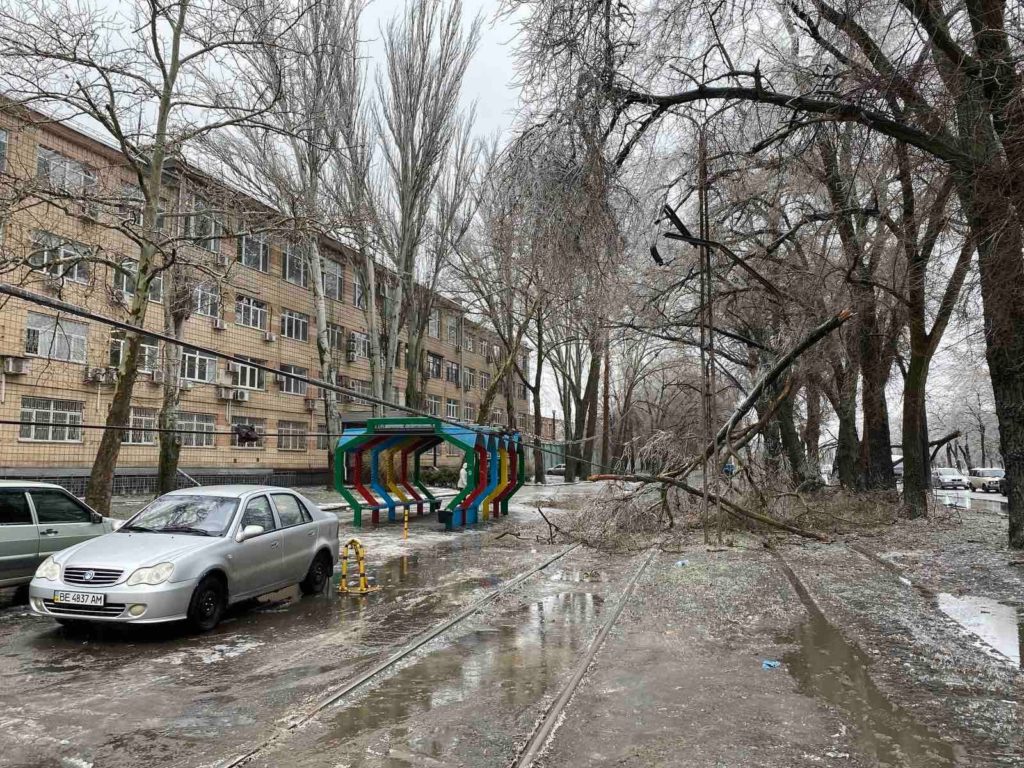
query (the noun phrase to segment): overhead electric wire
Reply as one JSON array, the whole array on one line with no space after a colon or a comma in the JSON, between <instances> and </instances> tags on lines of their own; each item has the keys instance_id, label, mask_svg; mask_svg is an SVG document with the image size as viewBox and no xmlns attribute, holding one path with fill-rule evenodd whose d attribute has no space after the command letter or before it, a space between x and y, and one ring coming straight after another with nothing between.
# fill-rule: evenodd
<instances>
[{"instance_id":1,"label":"overhead electric wire","mask_svg":"<svg viewBox=\"0 0 1024 768\"><path fill-rule=\"evenodd\" d=\"M433 414L423 410L396 403L329 382L298 373L285 373L271 366L195 343L183 341L162 332L136 327L124 321L112 318L55 298L44 296L14 285L0 283L0 293L55 310L100 323L143 336L159 340L276 375L280 375L369 403L404 412L410 415L428 418L484 435L492 434L495 429L483 425L471 424ZM564 453L545 447L543 443L523 439L524 433L519 429L521 445L565 459ZM584 461L576 456L575 460L607 473L616 473L616 469L594 461ZM584 438L580 441L563 441L567 444L595 440L596 438ZM543 440L543 436L531 435L534 439ZM108 427L112 429L131 429L127 427Z\"/></svg>"}]
</instances>

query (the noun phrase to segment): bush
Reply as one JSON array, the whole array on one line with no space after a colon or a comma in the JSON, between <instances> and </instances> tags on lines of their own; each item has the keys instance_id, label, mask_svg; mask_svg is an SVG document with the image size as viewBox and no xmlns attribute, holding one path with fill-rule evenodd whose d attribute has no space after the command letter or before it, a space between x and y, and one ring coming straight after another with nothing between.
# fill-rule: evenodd
<instances>
[{"instance_id":1,"label":"bush","mask_svg":"<svg viewBox=\"0 0 1024 768\"><path fill-rule=\"evenodd\" d=\"M452 488L456 487L459 476L459 468L455 467L421 467L420 477L423 483L429 486Z\"/></svg>"}]
</instances>

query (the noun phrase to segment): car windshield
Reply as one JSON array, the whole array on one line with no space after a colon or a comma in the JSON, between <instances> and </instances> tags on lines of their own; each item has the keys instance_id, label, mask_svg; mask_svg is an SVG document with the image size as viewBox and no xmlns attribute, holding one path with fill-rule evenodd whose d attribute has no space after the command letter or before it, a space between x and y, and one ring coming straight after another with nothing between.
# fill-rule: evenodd
<instances>
[{"instance_id":1,"label":"car windshield","mask_svg":"<svg viewBox=\"0 0 1024 768\"><path fill-rule=\"evenodd\" d=\"M936 470L937 474L945 476L954 476L960 474L958 470L950 468L940 468Z\"/></svg>"},{"instance_id":2,"label":"car windshield","mask_svg":"<svg viewBox=\"0 0 1024 768\"><path fill-rule=\"evenodd\" d=\"M995 478L1000 478L1004 477L1004 470L1000 469L986 469L978 471L978 476L982 477Z\"/></svg>"},{"instance_id":3,"label":"car windshield","mask_svg":"<svg viewBox=\"0 0 1024 768\"><path fill-rule=\"evenodd\" d=\"M221 536L226 532L239 501L234 498L217 497L201 495L168 495L157 499L122 526L118 531L131 532L183 533L194 535Z\"/></svg>"}]
</instances>

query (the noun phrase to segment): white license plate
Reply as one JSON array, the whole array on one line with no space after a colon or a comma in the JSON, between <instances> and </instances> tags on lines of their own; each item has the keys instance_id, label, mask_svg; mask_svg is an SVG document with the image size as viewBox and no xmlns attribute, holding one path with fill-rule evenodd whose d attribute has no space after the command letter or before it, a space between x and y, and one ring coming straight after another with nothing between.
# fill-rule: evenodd
<instances>
[{"instance_id":1,"label":"white license plate","mask_svg":"<svg viewBox=\"0 0 1024 768\"><path fill-rule=\"evenodd\" d=\"M87 593L63 591L55 591L53 595L53 602L58 603L91 606L103 606L105 598L104 593Z\"/></svg>"}]
</instances>

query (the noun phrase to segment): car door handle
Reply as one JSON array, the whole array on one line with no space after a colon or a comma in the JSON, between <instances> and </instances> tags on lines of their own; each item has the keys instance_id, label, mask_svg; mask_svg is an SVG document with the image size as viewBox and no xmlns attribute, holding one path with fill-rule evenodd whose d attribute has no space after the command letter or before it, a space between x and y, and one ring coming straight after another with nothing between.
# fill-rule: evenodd
<instances>
[{"instance_id":1,"label":"car door handle","mask_svg":"<svg viewBox=\"0 0 1024 768\"><path fill-rule=\"evenodd\" d=\"M316 531L310 531L306 533L308 537L312 537L315 536Z\"/></svg>"},{"instance_id":2,"label":"car door handle","mask_svg":"<svg viewBox=\"0 0 1024 768\"><path fill-rule=\"evenodd\" d=\"M271 543L271 547L274 548L278 547L280 542L278 541L274 541Z\"/></svg>"},{"instance_id":3,"label":"car door handle","mask_svg":"<svg viewBox=\"0 0 1024 768\"><path fill-rule=\"evenodd\" d=\"M48 529L40 532L40 535L47 536L54 535L58 535L60 531L53 529Z\"/></svg>"}]
</instances>

